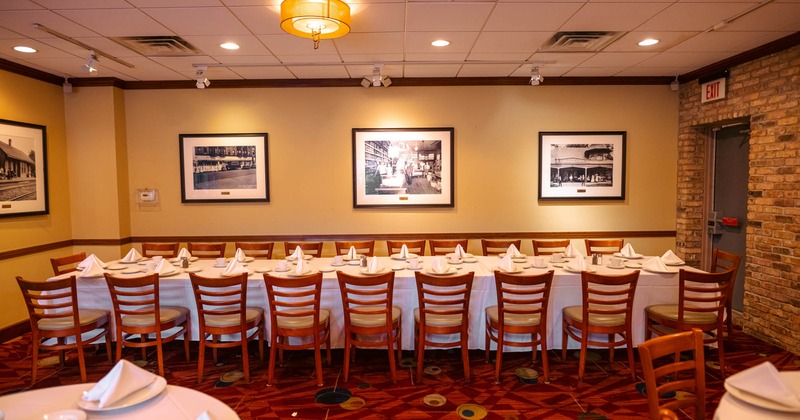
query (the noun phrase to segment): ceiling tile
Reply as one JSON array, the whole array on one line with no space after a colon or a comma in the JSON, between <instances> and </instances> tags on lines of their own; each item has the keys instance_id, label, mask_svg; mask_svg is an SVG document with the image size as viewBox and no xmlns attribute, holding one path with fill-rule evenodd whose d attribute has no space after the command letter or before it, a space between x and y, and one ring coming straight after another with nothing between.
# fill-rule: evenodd
<instances>
[{"instance_id":1,"label":"ceiling tile","mask_svg":"<svg viewBox=\"0 0 800 420\"><path fill-rule=\"evenodd\" d=\"M0 10L39 10L43 9L43 7L29 0L3 0L0 4Z\"/></svg>"},{"instance_id":2,"label":"ceiling tile","mask_svg":"<svg viewBox=\"0 0 800 420\"><path fill-rule=\"evenodd\" d=\"M484 29L488 31L556 31L572 16L580 9L583 3L499 3L492 13Z\"/></svg>"},{"instance_id":3,"label":"ceiling tile","mask_svg":"<svg viewBox=\"0 0 800 420\"><path fill-rule=\"evenodd\" d=\"M723 29L723 31L729 30L740 31L764 31L781 30L800 31L800 1L786 2L787 3L776 2L770 3L742 17L737 19L731 24Z\"/></svg>"},{"instance_id":4,"label":"ceiling tile","mask_svg":"<svg viewBox=\"0 0 800 420\"><path fill-rule=\"evenodd\" d=\"M121 36L139 36L162 35L172 35L171 31L141 11L136 9L95 9L91 10L67 10L59 12L65 17L86 27L99 34L112 37Z\"/></svg>"},{"instance_id":5,"label":"ceiling tile","mask_svg":"<svg viewBox=\"0 0 800 420\"><path fill-rule=\"evenodd\" d=\"M287 34L280 27L280 8L273 6L258 6L254 7L233 7L229 10L255 35L267 34Z\"/></svg>"},{"instance_id":6,"label":"ceiling tile","mask_svg":"<svg viewBox=\"0 0 800 420\"><path fill-rule=\"evenodd\" d=\"M231 68L231 70L242 78L255 80L262 79L295 79L296 77L289 70L282 66L268 66L266 67L239 67Z\"/></svg>"},{"instance_id":7,"label":"ceiling tile","mask_svg":"<svg viewBox=\"0 0 800 420\"><path fill-rule=\"evenodd\" d=\"M351 30L353 33L368 32L397 32L405 30L404 16L405 16L405 3L384 3L382 4L355 4L351 6Z\"/></svg>"},{"instance_id":8,"label":"ceiling tile","mask_svg":"<svg viewBox=\"0 0 800 420\"><path fill-rule=\"evenodd\" d=\"M479 32L407 32L405 40L405 51L408 53L429 53L433 54L444 53L467 53L472 49ZM449 41L450 45L443 47L436 47L431 45L431 41L441 39Z\"/></svg>"},{"instance_id":9,"label":"ceiling tile","mask_svg":"<svg viewBox=\"0 0 800 420\"><path fill-rule=\"evenodd\" d=\"M183 38L207 55L224 56L250 56L262 54L272 55L257 37L250 35L228 35L226 36L215 35L211 36L187 36ZM228 50L219 46L225 42L234 42L241 47L236 50Z\"/></svg>"},{"instance_id":10,"label":"ceiling tile","mask_svg":"<svg viewBox=\"0 0 800 420\"><path fill-rule=\"evenodd\" d=\"M752 42L765 34L761 32L728 32L724 33L713 31L699 34L668 50L672 52L740 52L744 51L743 46Z\"/></svg>"},{"instance_id":11,"label":"ceiling tile","mask_svg":"<svg viewBox=\"0 0 800 420\"><path fill-rule=\"evenodd\" d=\"M349 78L349 75L346 70L345 66L341 65L335 66L315 66L311 67L307 66L288 66L288 69L297 77L301 79L339 78Z\"/></svg>"},{"instance_id":12,"label":"ceiling tile","mask_svg":"<svg viewBox=\"0 0 800 420\"><path fill-rule=\"evenodd\" d=\"M695 32L649 31L634 31L626 34L610 45L604 48L603 51L608 52L636 52L659 51L665 51L701 33L696 31ZM659 43L655 45L643 47L637 44L647 38L659 39Z\"/></svg>"},{"instance_id":13,"label":"ceiling tile","mask_svg":"<svg viewBox=\"0 0 800 420\"><path fill-rule=\"evenodd\" d=\"M493 4L487 3L409 3L407 7L407 30L432 32L437 31L480 31L492 10Z\"/></svg>"},{"instance_id":14,"label":"ceiling tile","mask_svg":"<svg viewBox=\"0 0 800 420\"><path fill-rule=\"evenodd\" d=\"M520 66L516 64L464 64L459 72L457 77L507 77Z\"/></svg>"},{"instance_id":15,"label":"ceiling tile","mask_svg":"<svg viewBox=\"0 0 800 420\"><path fill-rule=\"evenodd\" d=\"M534 53L542 43L550 37L551 33L547 32L483 32L478 38L472 51L475 53L493 53L516 52L524 52L530 55Z\"/></svg>"},{"instance_id":16,"label":"ceiling tile","mask_svg":"<svg viewBox=\"0 0 800 420\"><path fill-rule=\"evenodd\" d=\"M257 37L263 42L267 49L277 56L288 55L297 55L301 54L311 56L333 54L338 54L333 40L321 40L318 49L314 49L312 40L298 37L285 33L274 35L258 35Z\"/></svg>"},{"instance_id":17,"label":"ceiling tile","mask_svg":"<svg viewBox=\"0 0 800 420\"><path fill-rule=\"evenodd\" d=\"M247 34L251 32L225 7L198 7L196 8L147 8L142 10L174 32L183 35L228 35Z\"/></svg>"},{"instance_id":18,"label":"ceiling tile","mask_svg":"<svg viewBox=\"0 0 800 420\"><path fill-rule=\"evenodd\" d=\"M634 29L673 3L587 3L559 29L566 31L628 31Z\"/></svg>"},{"instance_id":19,"label":"ceiling tile","mask_svg":"<svg viewBox=\"0 0 800 420\"><path fill-rule=\"evenodd\" d=\"M92 36L97 34L86 28L60 15L50 11L44 10L39 11L5 11L0 14L0 26L26 36L33 38L52 37L52 35L34 27L34 23L38 23L68 36L76 37L81 36Z\"/></svg>"},{"instance_id":20,"label":"ceiling tile","mask_svg":"<svg viewBox=\"0 0 800 420\"><path fill-rule=\"evenodd\" d=\"M675 3L636 29L640 31L703 31L711 28L716 24L737 14L756 4L754 3Z\"/></svg>"},{"instance_id":21,"label":"ceiling tile","mask_svg":"<svg viewBox=\"0 0 800 420\"><path fill-rule=\"evenodd\" d=\"M104 9L127 8L132 8L131 2L124 0L36 0L37 3L45 8L57 10L78 9Z\"/></svg>"},{"instance_id":22,"label":"ceiling tile","mask_svg":"<svg viewBox=\"0 0 800 420\"><path fill-rule=\"evenodd\" d=\"M391 33L352 33L344 37L335 40L336 47L340 54L360 54L369 53L373 54L384 53L403 53L403 32L393 32Z\"/></svg>"},{"instance_id":23,"label":"ceiling tile","mask_svg":"<svg viewBox=\"0 0 800 420\"><path fill-rule=\"evenodd\" d=\"M414 78L431 77L456 77L462 65L456 64L413 64L413 65L404 65L404 77Z\"/></svg>"},{"instance_id":24,"label":"ceiling tile","mask_svg":"<svg viewBox=\"0 0 800 420\"><path fill-rule=\"evenodd\" d=\"M165 7L169 8L172 7L213 6L222 6L223 4L218 0L126 0L130 3L139 8L152 7ZM97 0L102 1L104 0Z\"/></svg>"}]
</instances>

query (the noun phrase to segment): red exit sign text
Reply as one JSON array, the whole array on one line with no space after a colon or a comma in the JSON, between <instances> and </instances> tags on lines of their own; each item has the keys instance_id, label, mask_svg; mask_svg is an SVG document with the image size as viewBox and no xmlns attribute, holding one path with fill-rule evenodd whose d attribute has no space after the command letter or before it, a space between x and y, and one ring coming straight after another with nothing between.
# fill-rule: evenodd
<instances>
[{"instance_id":1,"label":"red exit sign text","mask_svg":"<svg viewBox=\"0 0 800 420\"><path fill-rule=\"evenodd\" d=\"M721 78L701 84L701 103L713 101L725 98L726 92L726 78Z\"/></svg>"}]
</instances>

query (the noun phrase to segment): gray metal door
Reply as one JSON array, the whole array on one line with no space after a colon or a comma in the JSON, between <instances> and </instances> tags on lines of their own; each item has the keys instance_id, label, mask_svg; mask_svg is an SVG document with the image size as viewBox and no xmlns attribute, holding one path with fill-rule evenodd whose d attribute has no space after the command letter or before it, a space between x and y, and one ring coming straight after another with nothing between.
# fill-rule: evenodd
<instances>
[{"instance_id":1,"label":"gray metal door","mask_svg":"<svg viewBox=\"0 0 800 420\"><path fill-rule=\"evenodd\" d=\"M745 256L746 250L747 201L748 193L749 155L749 124L742 124L723 128L715 132L714 196L713 201L713 209L717 212L718 220L717 228L712 240L712 247L739 255ZM745 259L743 258L736 278L733 297L733 308L742 312L743 307Z\"/></svg>"}]
</instances>

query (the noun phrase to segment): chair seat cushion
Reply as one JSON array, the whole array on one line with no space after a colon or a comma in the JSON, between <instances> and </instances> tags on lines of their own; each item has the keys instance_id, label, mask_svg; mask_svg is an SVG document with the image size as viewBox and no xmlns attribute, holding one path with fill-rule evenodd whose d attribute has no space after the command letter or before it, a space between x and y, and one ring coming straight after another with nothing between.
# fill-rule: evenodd
<instances>
[{"instance_id":1,"label":"chair seat cushion","mask_svg":"<svg viewBox=\"0 0 800 420\"><path fill-rule=\"evenodd\" d=\"M713 312L697 312L688 310L684 310L684 322L690 324L714 324L717 320L717 315ZM678 321L678 305L655 305L646 308L645 311L676 322Z\"/></svg>"},{"instance_id":2,"label":"chair seat cushion","mask_svg":"<svg viewBox=\"0 0 800 420\"><path fill-rule=\"evenodd\" d=\"M40 319L37 324L40 330L63 330L73 327L73 316L68 316L65 317ZM108 311L96 309L79 309L79 321L81 326L88 325L108 316Z\"/></svg>"},{"instance_id":3,"label":"chair seat cushion","mask_svg":"<svg viewBox=\"0 0 800 420\"><path fill-rule=\"evenodd\" d=\"M312 314L307 316L294 317L284 316L277 316L277 323L279 328L290 329L296 329L309 328L313 327L313 318ZM319 321L320 325L327 323L330 316L330 312L328 309L320 308ZM284 312L306 311L306 309L298 309L296 310L288 310Z\"/></svg>"},{"instance_id":4,"label":"chair seat cushion","mask_svg":"<svg viewBox=\"0 0 800 420\"><path fill-rule=\"evenodd\" d=\"M540 324L541 313L529 314L523 314L506 312L504 318L505 325L516 326L533 326ZM491 306L486 308L486 317L495 323L499 322L499 306ZM505 305L505 309L512 309L523 310L527 308L530 310L536 309L537 308L523 305Z\"/></svg>"},{"instance_id":5,"label":"chair seat cushion","mask_svg":"<svg viewBox=\"0 0 800 420\"><path fill-rule=\"evenodd\" d=\"M608 327L611 326L620 326L625 325L625 314L589 314L589 325L602 326ZM582 306L571 306L563 308L563 314L573 319L578 322L583 322Z\"/></svg>"},{"instance_id":6,"label":"chair seat cushion","mask_svg":"<svg viewBox=\"0 0 800 420\"><path fill-rule=\"evenodd\" d=\"M229 314L227 315L205 315L205 322L206 326L222 328L223 327L230 327L240 325L240 318L239 314ZM262 316L263 310L264 309L247 307L245 314L245 319L247 323L254 321Z\"/></svg>"},{"instance_id":7,"label":"chair seat cushion","mask_svg":"<svg viewBox=\"0 0 800 420\"><path fill-rule=\"evenodd\" d=\"M460 326L462 323L462 318L461 314L426 314L426 321L427 325L438 327L451 327ZM419 322L420 318L419 312L419 308L414 308L414 317L415 321Z\"/></svg>"},{"instance_id":8,"label":"chair seat cushion","mask_svg":"<svg viewBox=\"0 0 800 420\"><path fill-rule=\"evenodd\" d=\"M386 318L384 314L369 314L351 313L350 320L352 325L363 327L375 327L385 325L386 321ZM401 308L394 306L392 308L392 322L396 322L401 316ZM379 307L363 306L359 309L384 309L385 307Z\"/></svg>"},{"instance_id":9,"label":"chair seat cushion","mask_svg":"<svg viewBox=\"0 0 800 420\"><path fill-rule=\"evenodd\" d=\"M130 327L142 327L155 325L154 314L146 314L142 315L122 315L122 325ZM160 319L161 323L168 323L174 321L183 315L189 312L187 308L181 307L160 307Z\"/></svg>"}]
</instances>

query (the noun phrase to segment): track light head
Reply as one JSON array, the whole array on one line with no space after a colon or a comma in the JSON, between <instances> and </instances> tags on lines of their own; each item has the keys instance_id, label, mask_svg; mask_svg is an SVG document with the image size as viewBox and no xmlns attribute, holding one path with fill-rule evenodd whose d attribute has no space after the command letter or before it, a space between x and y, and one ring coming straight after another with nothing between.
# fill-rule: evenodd
<instances>
[{"instance_id":1,"label":"track light head","mask_svg":"<svg viewBox=\"0 0 800 420\"><path fill-rule=\"evenodd\" d=\"M532 86L536 86L542 83L544 79L544 78L539 72L539 68L535 66L531 68L531 78L529 82Z\"/></svg>"},{"instance_id":2,"label":"track light head","mask_svg":"<svg viewBox=\"0 0 800 420\"><path fill-rule=\"evenodd\" d=\"M91 74L97 73L98 71L96 64L98 60L97 56L93 50L90 50L90 54L89 58L84 66L83 66L85 70Z\"/></svg>"},{"instance_id":3,"label":"track light head","mask_svg":"<svg viewBox=\"0 0 800 420\"><path fill-rule=\"evenodd\" d=\"M209 86L210 82L205 75L205 71L207 70L207 66L195 66L196 70L195 78L196 82L196 87L199 89L203 89Z\"/></svg>"},{"instance_id":4,"label":"track light head","mask_svg":"<svg viewBox=\"0 0 800 420\"><path fill-rule=\"evenodd\" d=\"M387 76L380 75L383 65L381 64L374 65L372 74L365 76L361 83L362 87L368 88L371 86L378 87L382 85L386 87L390 86L392 83L391 79Z\"/></svg>"},{"instance_id":5,"label":"track light head","mask_svg":"<svg viewBox=\"0 0 800 420\"><path fill-rule=\"evenodd\" d=\"M670 84L670 89L673 91L678 91L680 87L680 83L678 79L678 76L676 76L674 82L673 80Z\"/></svg>"}]
</instances>

